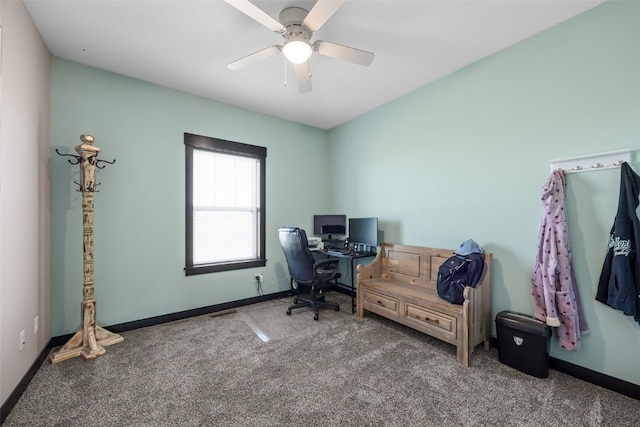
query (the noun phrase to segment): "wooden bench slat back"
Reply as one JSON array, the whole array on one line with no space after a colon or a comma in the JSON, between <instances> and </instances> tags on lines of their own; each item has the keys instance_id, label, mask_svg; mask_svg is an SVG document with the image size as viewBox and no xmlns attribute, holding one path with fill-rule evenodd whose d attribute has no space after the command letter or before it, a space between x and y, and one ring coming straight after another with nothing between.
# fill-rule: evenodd
<instances>
[{"instance_id":1,"label":"wooden bench slat back","mask_svg":"<svg viewBox=\"0 0 640 427\"><path fill-rule=\"evenodd\" d=\"M454 250L421 247L388 243L382 243L379 255L381 258L381 266L380 277L396 282L399 282L427 289L435 292L439 267L450 257L454 255ZM483 284L486 280L490 280L490 274L487 274L488 264L490 267L490 254L485 254L485 271L479 285Z\"/></svg>"}]
</instances>

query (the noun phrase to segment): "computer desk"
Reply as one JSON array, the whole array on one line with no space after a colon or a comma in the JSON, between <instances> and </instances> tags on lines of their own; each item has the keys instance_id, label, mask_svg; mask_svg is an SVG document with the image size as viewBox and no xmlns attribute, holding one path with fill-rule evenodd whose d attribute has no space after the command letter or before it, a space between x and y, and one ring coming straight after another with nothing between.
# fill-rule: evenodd
<instances>
[{"instance_id":1,"label":"computer desk","mask_svg":"<svg viewBox=\"0 0 640 427\"><path fill-rule=\"evenodd\" d=\"M352 307L352 314L355 313L356 304L355 303L355 292L356 294L355 284L354 265L356 260L362 258L373 257L377 256L375 252L365 252L349 253L345 254L337 252L331 252L327 250L315 250L311 253L317 253L328 257L349 260L350 276L349 284L341 283L339 281L337 285L350 288L351 299Z\"/></svg>"}]
</instances>

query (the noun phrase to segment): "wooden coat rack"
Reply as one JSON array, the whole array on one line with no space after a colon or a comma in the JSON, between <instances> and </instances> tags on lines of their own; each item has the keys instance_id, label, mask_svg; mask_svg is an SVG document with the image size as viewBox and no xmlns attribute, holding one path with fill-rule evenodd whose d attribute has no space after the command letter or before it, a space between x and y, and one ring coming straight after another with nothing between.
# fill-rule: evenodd
<instances>
[{"instance_id":1,"label":"wooden coat rack","mask_svg":"<svg viewBox=\"0 0 640 427\"><path fill-rule=\"evenodd\" d=\"M80 182L76 182L82 195L83 223L83 298L81 306L81 330L77 331L64 346L50 355L49 359L51 363L57 363L74 357L81 356L86 360L96 358L106 353L105 347L123 341L123 337L96 325L96 304L94 296L93 240L93 198L98 184L95 179L96 168L101 169L105 167L104 163L113 164L115 160L111 162L97 159L100 148L93 145L94 139L91 135L80 135L82 143L74 148L79 155L63 154L56 149L56 154L74 158L68 160L71 165L80 164Z\"/></svg>"}]
</instances>

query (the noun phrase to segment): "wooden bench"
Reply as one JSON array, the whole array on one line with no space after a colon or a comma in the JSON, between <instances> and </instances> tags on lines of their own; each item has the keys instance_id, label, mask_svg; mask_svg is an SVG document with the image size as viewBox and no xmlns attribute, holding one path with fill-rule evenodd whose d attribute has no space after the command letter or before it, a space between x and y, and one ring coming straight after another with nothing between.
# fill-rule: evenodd
<instances>
[{"instance_id":1,"label":"wooden bench","mask_svg":"<svg viewBox=\"0 0 640 427\"><path fill-rule=\"evenodd\" d=\"M363 318L365 309L457 346L457 361L469 367L471 353L478 344L484 343L485 348L489 350L491 326L490 312L491 266L492 254L485 253L485 266L481 280L475 288L466 287L464 291L465 302L461 305L451 304L437 295L436 284L439 266L448 258L454 254L453 250L422 247L383 243L375 259L368 265L359 265L357 269L357 317Z\"/></svg>"}]
</instances>

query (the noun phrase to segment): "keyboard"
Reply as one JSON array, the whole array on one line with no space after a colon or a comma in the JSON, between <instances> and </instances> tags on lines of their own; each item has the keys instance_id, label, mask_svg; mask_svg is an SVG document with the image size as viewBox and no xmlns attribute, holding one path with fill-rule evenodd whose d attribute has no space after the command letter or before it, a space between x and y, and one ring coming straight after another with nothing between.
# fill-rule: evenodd
<instances>
[{"instance_id":1,"label":"keyboard","mask_svg":"<svg viewBox=\"0 0 640 427\"><path fill-rule=\"evenodd\" d=\"M347 249L333 248L328 248L323 251L328 255L340 255L361 256L359 255L366 256L374 256L377 254L373 252L359 252Z\"/></svg>"},{"instance_id":2,"label":"keyboard","mask_svg":"<svg viewBox=\"0 0 640 427\"><path fill-rule=\"evenodd\" d=\"M344 249L330 248L332 249L327 249L325 252L330 255L345 255L350 254L350 251L348 249Z\"/></svg>"}]
</instances>

